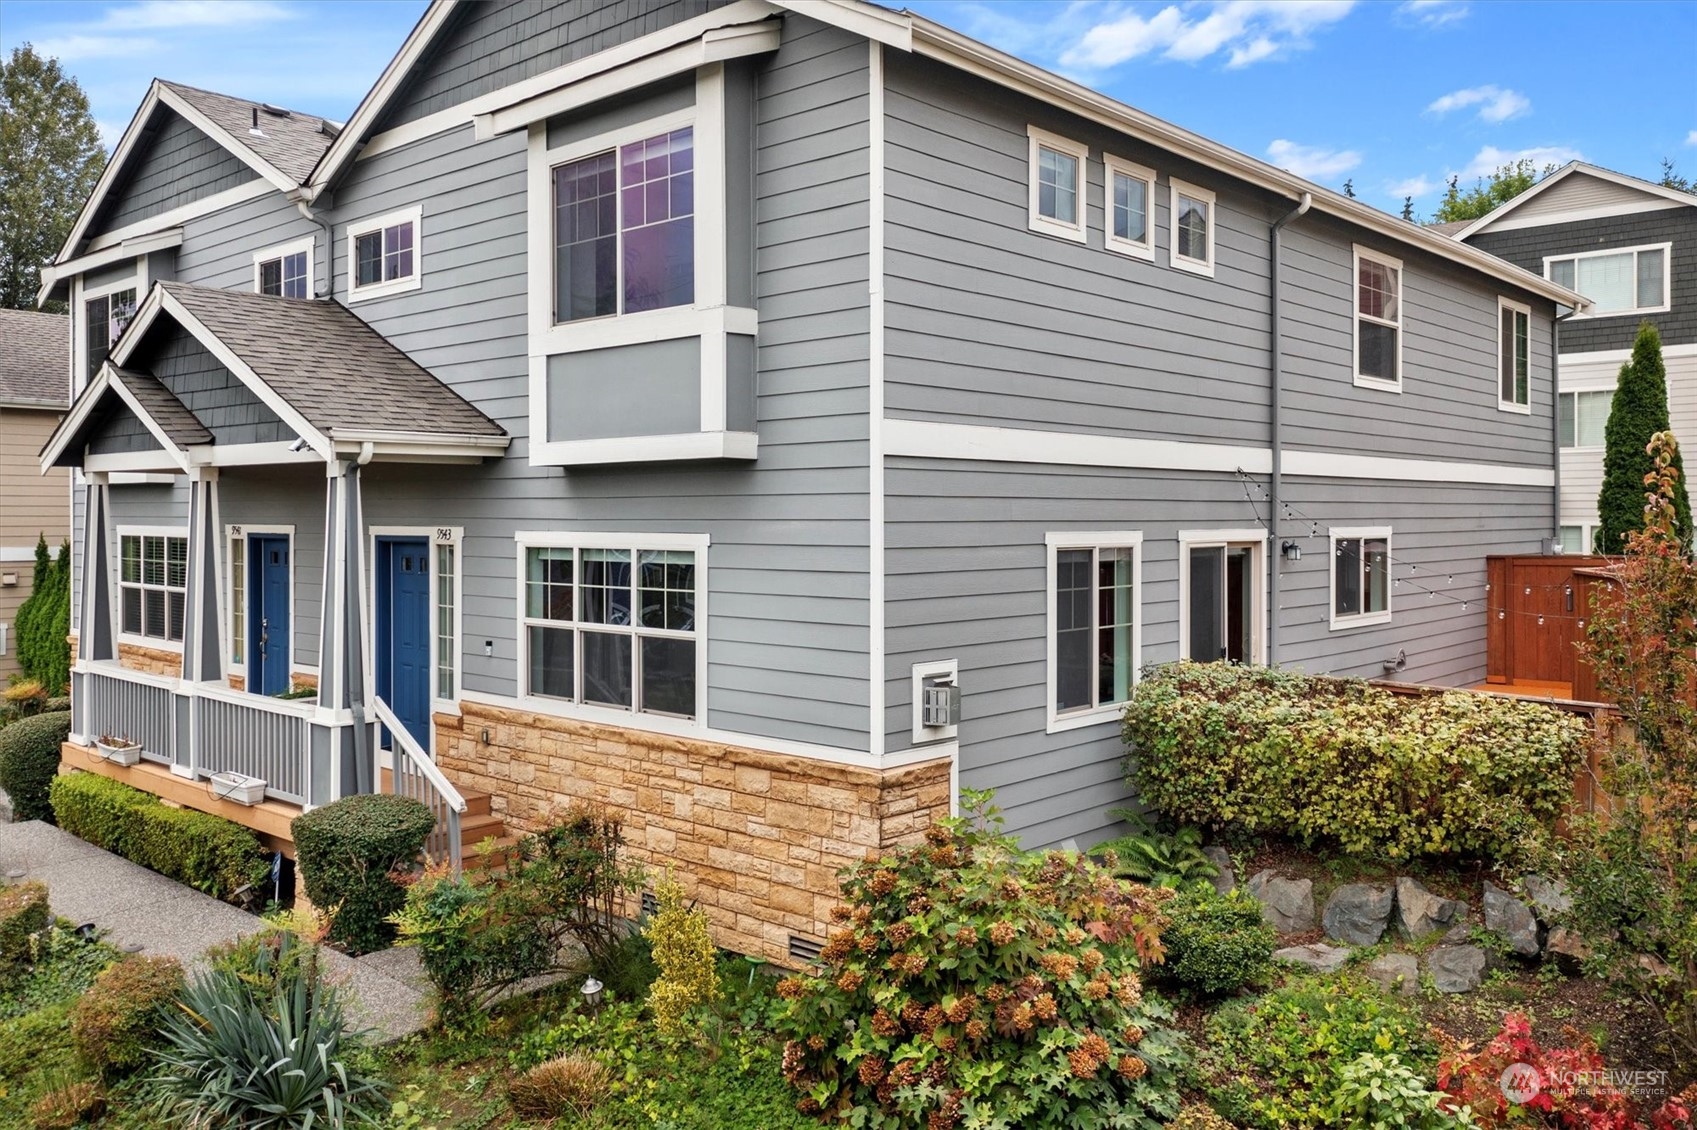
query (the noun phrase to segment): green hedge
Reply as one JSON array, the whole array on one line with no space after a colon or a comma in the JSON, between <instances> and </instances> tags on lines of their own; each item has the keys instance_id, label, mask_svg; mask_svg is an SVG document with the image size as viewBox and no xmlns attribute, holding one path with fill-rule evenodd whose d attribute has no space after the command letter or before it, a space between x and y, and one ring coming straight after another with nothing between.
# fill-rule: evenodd
<instances>
[{"instance_id":1,"label":"green hedge","mask_svg":"<svg viewBox=\"0 0 1697 1130\"><path fill-rule=\"evenodd\" d=\"M1267 982L1272 970L1272 954L1279 938L1275 929L1264 920L1260 903L1238 889L1222 896L1211 885L1185 890L1167 908L1168 926L1160 935L1166 950L1165 962L1154 969L1155 977L1207 996L1224 995Z\"/></svg>"},{"instance_id":2,"label":"green hedge","mask_svg":"<svg viewBox=\"0 0 1697 1130\"><path fill-rule=\"evenodd\" d=\"M38 714L17 720L0 729L0 786L11 799L15 821L53 820L47 789L59 768L61 745L68 736L71 719L70 712Z\"/></svg>"},{"instance_id":3,"label":"green hedge","mask_svg":"<svg viewBox=\"0 0 1697 1130\"><path fill-rule=\"evenodd\" d=\"M250 830L218 816L162 804L157 797L112 779L80 772L54 778L50 789L53 811L61 827L87 841L216 897L229 898L240 888L261 882L269 872L267 860L257 836Z\"/></svg>"},{"instance_id":4,"label":"green hedge","mask_svg":"<svg viewBox=\"0 0 1697 1130\"><path fill-rule=\"evenodd\" d=\"M291 824L300 872L309 900L332 915L329 939L360 953L382 948L392 941L395 930L386 920L401 909L406 893L390 874L413 867L436 820L427 806L413 799L384 794L348 796L296 818Z\"/></svg>"},{"instance_id":5,"label":"green hedge","mask_svg":"<svg viewBox=\"0 0 1697 1130\"><path fill-rule=\"evenodd\" d=\"M1146 671L1126 711L1127 773L1144 802L1178 823L1336 843L1349 852L1402 858L1439 854L1507 860L1529 836L1544 833L1567 808L1589 730L1582 720L1553 708L1499 696L1458 691L1424 697L1399 695L1359 680L1324 678L1264 668L1183 662Z\"/></svg>"}]
</instances>

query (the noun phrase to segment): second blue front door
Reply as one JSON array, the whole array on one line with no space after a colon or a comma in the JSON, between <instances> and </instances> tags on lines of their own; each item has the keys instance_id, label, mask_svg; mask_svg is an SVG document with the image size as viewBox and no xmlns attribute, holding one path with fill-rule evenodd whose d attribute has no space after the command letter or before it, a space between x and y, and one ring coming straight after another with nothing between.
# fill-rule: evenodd
<instances>
[{"instance_id":1,"label":"second blue front door","mask_svg":"<svg viewBox=\"0 0 1697 1130\"><path fill-rule=\"evenodd\" d=\"M428 751L430 747L430 590L428 541L421 538L379 538L376 549L376 618L374 637L376 693L386 701L415 740Z\"/></svg>"},{"instance_id":2,"label":"second blue front door","mask_svg":"<svg viewBox=\"0 0 1697 1130\"><path fill-rule=\"evenodd\" d=\"M290 589L289 538L282 536L250 535L248 546L248 600L247 621L249 625L248 689L258 694L275 695L291 690Z\"/></svg>"}]
</instances>

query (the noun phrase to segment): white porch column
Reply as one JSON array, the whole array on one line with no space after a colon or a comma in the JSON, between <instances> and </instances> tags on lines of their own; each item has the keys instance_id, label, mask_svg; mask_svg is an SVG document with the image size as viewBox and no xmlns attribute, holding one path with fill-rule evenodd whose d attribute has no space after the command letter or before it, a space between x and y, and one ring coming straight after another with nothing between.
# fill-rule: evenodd
<instances>
[{"instance_id":1,"label":"white porch column","mask_svg":"<svg viewBox=\"0 0 1697 1130\"><path fill-rule=\"evenodd\" d=\"M205 759L201 748L200 715L191 684L223 681L222 620L220 615L221 541L219 534L219 473L216 467L194 466L190 472L190 498L181 680L190 693L175 696L176 725L172 772L192 779Z\"/></svg>"},{"instance_id":2,"label":"white porch column","mask_svg":"<svg viewBox=\"0 0 1697 1130\"><path fill-rule=\"evenodd\" d=\"M82 544L80 604L76 662L73 667L72 689L76 738L91 741L98 735L87 677L80 673L90 663L112 660L116 657L110 570L110 540L107 533L109 506L107 474L101 472L85 473L85 508Z\"/></svg>"},{"instance_id":3,"label":"white porch column","mask_svg":"<svg viewBox=\"0 0 1697 1130\"><path fill-rule=\"evenodd\" d=\"M319 717L329 730L322 738L315 734L313 778L328 784L328 800L341 796L375 791L376 782L365 680L366 654L364 635L364 532L359 464L348 461L333 461L327 466L326 525L322 615L320 630ZM324 803L315 795L312 803Z\"/></svg>"}]
</instances>

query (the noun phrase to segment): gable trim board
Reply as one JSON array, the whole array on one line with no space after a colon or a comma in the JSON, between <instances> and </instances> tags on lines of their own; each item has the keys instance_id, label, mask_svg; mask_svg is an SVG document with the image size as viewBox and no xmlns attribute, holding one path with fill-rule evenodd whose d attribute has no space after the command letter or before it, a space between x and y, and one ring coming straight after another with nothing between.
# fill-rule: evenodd
<instances>
[{"instance_id":1,"label":"gable trim board","mask_svg":"<svg viewBox=\"0 0 1697 1130\"><path fill-rule=\"evenodd\" d=\"M70 443L88 423L96 408L108 391L115 393L147 429L160 446L160 452L129 452L123 462L150 469L167 466L186 472L189 467L189 450L178 445L124 382L122 369L108 360L81 393L40 453L41 474L47 474L65 453Z\"/></svg>"},{"instance_id":2,"label":"gable trim board","mask_svg":"<svg viewBox=\"0 0 1697 1130\"><path fill-rule=\"evenodd\" d=\"M1492 231L1522 230L1590 220L1676 209L1682 206L1682 202L1659 200L1647 200L1640 203L1593 207L1541 214L1529 217L1510 217L1490 226Z\"/></svg>"},{"instance_id":3,"label":"gable trim board","mask_svg":"<svg viewBox=\"0 0 1697 1130\"><path fill-rule=\"evenodd\" d=\"M1697 196L1582 162L1574 161L1449 237L1461 242L1486 229L1541 226L1574 219L1592 218L1681 206L1697 207ZM1654 197L1660 197L1662 202L1649 208L1631 207L1583 210L1596 215L1556 215L1540 217L1535 221L1518 224L1507 223L1507 217L1575 174L1582 174Z\"/></svg>"}]
</instances>

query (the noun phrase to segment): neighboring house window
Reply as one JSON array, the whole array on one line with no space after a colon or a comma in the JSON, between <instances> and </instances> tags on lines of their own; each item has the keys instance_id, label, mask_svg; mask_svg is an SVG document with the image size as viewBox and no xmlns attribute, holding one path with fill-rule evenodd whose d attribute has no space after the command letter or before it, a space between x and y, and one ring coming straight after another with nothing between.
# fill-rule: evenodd
<instances>
[{"instance_id":1,"label":"neighboring house window","mask_svg":"<svg viewBox=\"0 0 1697 1130\"><path fill-rule=\"evenodd\" d=\"M696 612L701 548L645 548L642 538L624 545L596 544L527 545L523 547L525 688L528 695L640 713L699 718L698 695L699 632Z\"/></svg>"},{"instance_id":2,"label":"neighboring house window","mask_svg":"<svg viewBox=\"0 0 1697 1130\"><path fill-rule=\"evenodd\" d=\"M121 632L151 641L182 642L186 603L187 535L138 532L131 533L120 530L120 584Z\"/></svg>"},{"instance_id":3,"label":"neighboring house window","mask_svg":"<svg viewBox=\"0 0 1697 1130\"><path fill-rule=\"evenodd\" d=\"M688 305L694 301L695 254L694 185L694 129L687 126L554 167L555 319L556 323Z\"/></svg>"},{"instance_id":4,"label":"neighboring house window","mask_svg":"<svg viewBox=\"0 0 1697 1130\"><path fill-rule=\"evenodd\" d=\"M1105 245L1107 249L1145 259L1153 259L1153 205L1156 176L1154 171L1107 155L1103 160L1107 178L1107 218L1105 226Z\"/></svg>"},{"instance_id":5,"label":"neighboring house window","mask_svg":"<svg viewBox=\"0 0 1697 1130\"><path fill-rule=\"evenodd\" d=\"M349 299L356 301L418 288L421 284L420 246L423 209L416 207L352 224L348 228L350 288Z\"/></svg>"},{"instance_id":6,"label":"neighboring house window","mask_svg":"<svg viewBox=\"0 0 1697 1130\"><path fill-rule=\"evenodd\" d=\"M1590 554L1593 544L1593 527L1589 524L1578 524L1574 525L1564 525L1559 528L1559 543L1564 554Z\"/></svg>"},{"instance_id":7,"label":"neighboring house window","mask_svg":"<svg viewBox=\"0 0 1697 1130\"><path fill-rule=\"evenodd\" d=\"M1499 299L1499 408L1509 411L1530 412L1530 308Z\"/></svg>"},{"instance_id":8,"label":"neighboring house window","mask_svg":"<svg viewBox=\"0 0 1697 1130\"><path fill-rule=\"evenodd\" d=\"M1355 292L1355 384L1401 391L1401 296L1402 262L1357 246L1354 258Z\"/></svg>"},{"instance_id":9,"label":"neighboring house window","mask_svg":"<svg viewBox=\"0 0 1697 1130\"><path fill-rule=\"evenodd\" d=\"M1174 179L1170 183L1171 247L1170 260L1173 267L1212 277L1215 269L1215 193Z\"/></svg>"},{"instance_id":10,"label":"neighboring house window","mask_svg":"<svg viewBox=\"0 0 1697 1130\"><path fill-rule=\"evenodd\" d=\"M1335 528L1331 531L1332 555L1332 604L1331 627L1336 629L1386 623L1391 619L1390 528L1386 527L1357 528Z\"/></svg>"},{"instance_id":11,"label":"neighboring house window","mask_svg":"<svg viewBox=\"0 0 1697 1130\"><path fill-rule=\"evenodd\" d=\"M255 254L255 291L262 294L301 299L311 298L312 258L313 240L309 238L280 247L268 249Z\"/></svg>"},{"instance_id":12,"label":"neighboring house window","mask_svg":"<svg viewBox=\"0 0 1697 1130\"><path fill-rule=\"evenodd\" d=\"M1049 720L1051 730L1112 719L1129 696L1140 666L1141 626L1140 606L1141 532L1050 534L1046 539L1049 575Z\"/></svg>"},{"instance_id":13,"label":"neighboring house window","mask_svg":"<svg viewBox=\"0 0 1697 1130\"><path fill-rule=\"evenodd\" d=\"M112 346L128 325L136 310L136 288L130 287L87 300L85 306L87 376L91 378L101 367L109 355Z\"/></svg>"},{"instance_id":14,"label":"neighboring house window","mask_svg":"<svg viewBox=\"0 0 1697 1130\"><path fill-rule=\"evenodd\" d=\"M1545 276L1558 284L1577 291L1592 301L1593 305L1582 317L1660 312L1669 309L1671 243L1640 247L1545 258Z\"/></svg>"},{"instance_id":15,"label":"neighboring house window","mask_svg":"<svg viewBox=\"0 0 1697 1130\"><path fill-rule=\"evenodd\" d=\"M1558 431L1560 446L1565 449L1602 449L1605 444L1605 429L1612 406L1613 389L1562 392L1558 396Z\"/></svg>"},{"instance_id":16,"label":"neighboring house window","mask_svg":"<svg viewBox=\"0 0 1697 1130\"><path fill-rule=\"evenodd\" d=\"M1029 225L1032 230L1081 242L1086 238L1084 186L1088 151L1087 146L1033 127L1028 127L1029 151Z\"/></svg>"},{"instance_id":17,"label":"neighboring house window","mask_svg":"<svg viewBox=\"0 0 1697 1130\"><path fill-rule=\"evenodd\" d=\"M458 637L456 588L458 579L456 545L437 543L436 548L436 698L453 702L457 697L457 651Z\"/></svg>"}]
</instances>

